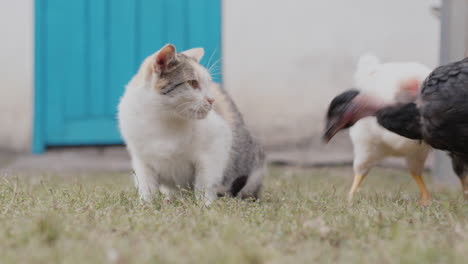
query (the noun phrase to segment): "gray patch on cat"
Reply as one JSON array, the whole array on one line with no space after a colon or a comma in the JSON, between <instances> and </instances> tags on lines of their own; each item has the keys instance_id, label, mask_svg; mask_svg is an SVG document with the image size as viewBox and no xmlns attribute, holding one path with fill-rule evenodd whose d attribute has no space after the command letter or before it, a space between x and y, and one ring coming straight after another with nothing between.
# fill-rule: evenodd
<instances>
[{"instance_id":1,"label":"gray patch on cat","mask_svg":"<svg viewBox=\"0 0 468 264\"><path fill-rule=\"evenodd\" d=\"M164 83L164 86L161 87L161 94L165 95L169 95L174 92L180 88L189 88L183 84L190 80L197 80L196 71L192 64L195 60L183 54L178 53L180 54L176 54L176 58L170 64L168 68L171 70L163 72L159 75L159 79L158 83Z\"/></svg>"}]
</instances>

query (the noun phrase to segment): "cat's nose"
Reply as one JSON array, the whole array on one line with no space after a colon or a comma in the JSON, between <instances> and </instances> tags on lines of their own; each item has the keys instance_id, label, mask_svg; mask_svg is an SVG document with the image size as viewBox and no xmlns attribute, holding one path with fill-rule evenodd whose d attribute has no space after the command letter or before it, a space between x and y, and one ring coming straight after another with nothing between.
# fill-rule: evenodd
<instances>
[{"instance_id":1,"label":"cat's nose","mask_svg":"<svg viewBox=\"0 0 468 264\"><path fill-rule=\"evenodd\" d=\"M207 97L205 98L207 102L211 105L214 103L215 100L216 99Z\"/></svg>"}]
</instances>

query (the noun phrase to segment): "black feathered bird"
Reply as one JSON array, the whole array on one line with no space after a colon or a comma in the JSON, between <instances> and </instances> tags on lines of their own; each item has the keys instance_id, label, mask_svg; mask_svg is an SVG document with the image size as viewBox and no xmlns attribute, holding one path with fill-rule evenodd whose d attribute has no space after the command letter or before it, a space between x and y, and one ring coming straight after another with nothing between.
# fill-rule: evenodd
<instances>
[{"instance_id":1,"label":"black feathered bird","mask_svg":"<svg viewBox=\"0 0 468 264\"><path fill-rule=\"evenodd\" d=\"M436 68L427 78L424 82L420 93L416 94L409 90L402 90L401 94L408 97L408 103L402 103L390 105L380 102L376 98L363 94L356 90L349 90L335 97L331 103L327 115L327 126L324 135L324 140L328 142L337 132L351 126L358 120L367 116L376 116L378 123L387 129L402 136L412 139L421 140L435 148L448 152L452 160L453 169L460 179L465 197L468 200L468 62L468 58Z\"/></svg>"}]
</instances>

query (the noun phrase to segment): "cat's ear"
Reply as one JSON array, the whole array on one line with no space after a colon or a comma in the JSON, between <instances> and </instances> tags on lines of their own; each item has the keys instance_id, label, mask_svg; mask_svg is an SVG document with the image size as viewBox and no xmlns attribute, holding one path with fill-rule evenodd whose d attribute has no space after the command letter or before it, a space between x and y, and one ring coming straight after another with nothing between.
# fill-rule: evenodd
<instances>
[{"instance_id":1,"label":"cat's ear","mask_svg":"<svg viewBox=\"0 0 468 264\"><path fill-rule=\"evenodd\" d=\"M156 55L156 57L153 66L155 72L160 74L161 73L169 71L174 64L176 60L176 50L175 46L171 44L166 44Z\"/></svg>"},{"instance_id":2,"label":"cat's ear","mask_svg":"<svg viewBox=\"0 0 468 264\"><path fill-rule=\"evenodd\" d=\"M181 52L183 54L189 57L194 59L198 62L200 62L200 61L204 55L204 49L202 48L195 48Z\"/></svg>"}]
</instances>

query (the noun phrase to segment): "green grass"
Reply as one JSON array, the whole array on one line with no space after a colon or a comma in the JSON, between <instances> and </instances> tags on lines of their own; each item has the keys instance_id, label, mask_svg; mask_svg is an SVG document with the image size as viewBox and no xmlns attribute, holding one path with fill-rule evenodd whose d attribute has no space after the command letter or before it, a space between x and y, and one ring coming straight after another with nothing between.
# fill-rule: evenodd
<instances>
[{"instance_id":1,"label":"green grass","mask_svg":"<svg viewBox=\"0 0 468 264\"><path fill-rule=\"evenodd\" d=\"M468 258L468 203L463 200L459 190L434 192L434 201L430 207L423 208L418 205L419 193L411 177L400 171L377 169L364 182L354 204L350 205L346 202L346 192L351 183L351 168L317 169L304 170L288 168L272 168L266 180L262 201L252 202L223 198L206 209L189 194L182 194L168 202L159 196L150 204L141 204L129 177L123 174L105 175L48 175L0 179L0 263L465 263Z\"/></svg>"}]
</instances>

